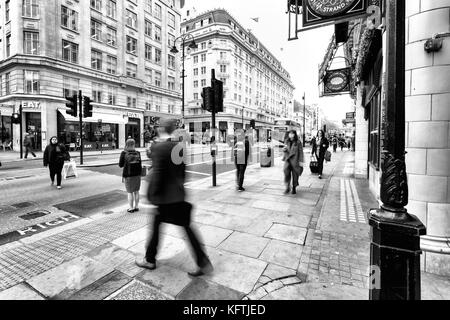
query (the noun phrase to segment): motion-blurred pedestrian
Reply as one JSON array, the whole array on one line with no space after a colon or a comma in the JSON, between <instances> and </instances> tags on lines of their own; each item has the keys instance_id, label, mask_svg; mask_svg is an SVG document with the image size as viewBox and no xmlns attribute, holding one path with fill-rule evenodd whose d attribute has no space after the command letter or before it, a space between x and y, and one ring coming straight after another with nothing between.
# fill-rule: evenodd
<instances>
[{"instance_id":1,"label":"motion-blurred pedestrian","mask_svg":"<svg viewBox=\"0 0 450 320\"><path fill-rule=\"evenodd\" d=\"M192 205L185 201L185 191L184 187L185 175L184 150L173 134L176 128L176 120L168 119L163 119L159 128L159 141L152 146L151 154L153 162L153 167L150 175L147 195L150 202L157 206L157 213L154 218L153 231L147 247L145 257L141 260L135 260L138 266L152 270L156 268L156 258L159 240L159 227L162 222L183 226L192 247L195 257L198 269L188 274L192 276L200 276L212 272L213 266L202 248L198 239L194 231L191 227L191 217Z\"/></svg>"},{"instance_id":2,"label":"motion-blurred pedestrian","mask_svg":"<svg viewBox=\"0 0 450 320\"><path fill-rule=\"evenodd\" d=\"M288 135L288 139L285 141L284 154L283 161L285 161L284 166L284 173L286 188L285 194L288 194L291 190L290 184L292 179L292 194L296 194L296 189L299 184L298 181L303 172L304 162L304 156L302 143L299 140L297 132L295 130L291 130Z\"/></svg>"}]
</instances>

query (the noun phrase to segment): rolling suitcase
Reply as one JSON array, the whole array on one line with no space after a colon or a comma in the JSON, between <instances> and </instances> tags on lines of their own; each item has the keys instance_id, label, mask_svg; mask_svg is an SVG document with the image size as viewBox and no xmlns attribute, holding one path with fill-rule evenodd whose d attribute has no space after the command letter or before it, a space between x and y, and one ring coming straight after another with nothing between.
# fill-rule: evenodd
<instances>
[{"instance_id":1,"label":"rolling suitcase","mask_svg":"<svg viewBox=\"0 0 450 320\"><path fill-rule=\"evenodd\" d=\"M318 174L319 172L319 166L317 158L314 156L311 157L310 165L310 169L312 174Z\"/></svg>"}]
</instances>

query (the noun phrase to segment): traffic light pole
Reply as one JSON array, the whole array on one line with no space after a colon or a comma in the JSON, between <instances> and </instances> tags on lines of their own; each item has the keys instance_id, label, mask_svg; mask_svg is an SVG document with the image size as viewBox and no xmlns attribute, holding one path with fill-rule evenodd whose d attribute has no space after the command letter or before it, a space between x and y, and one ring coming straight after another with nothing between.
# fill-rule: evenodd
<instances>
[{"instance_id":1,"label":"traffic light pole","mask_svg":"<svg viewBox=\"0 0 450 320\"><path fill-rule=\"evenodd\" d=\"M83 91L79 90L78 102L79 106L78 111L79 109L79 118L80 136L80 165L83 165L83 130L82 123L83 125L82 110L82 92Z\"/></svg>"},{"instance_id":2,"label":"traffic light pole","mask_svg":"<svg viewBox=\"0 0 450 320\"><path fill-rule=\"evenodd\" d=\"M19 106L20 122L19 126L20 128L20 133L19 137L20 141L20 159L23 159L23 118L22 105Z\"/></svg>"},{"instance_id":3,"label":"traffic light pole","mask_svg":"<svg viewBox=\"0 0 450 320\"><path fill-rule=\"evenodd\" d=\"M216 155L216 150L213 151L212 160L212 181L213 187L216 187ZM211 113L212 111L212 131L214 135L214 144L216 144L216 138L215 140L216 132L216 123L215 119L216 107L216 101L213 102ZM215 69L211 69L211 85L213 89L213 93L215 89L214 85L215 85L214 79L215 81Z\"/></svg>"},{"instance_id":4,"label":"traffic light pole","mask_svg":"<svg viewBox=\"0 0 450 320\"><path fill-rule=\"evenodd\" d=\"M306 136L305 132L306 128L305 121L306 123L306 93L304 93L303 100L304 104L303 102L303 147L306 147Z\"/></svg>"}]
</instances>

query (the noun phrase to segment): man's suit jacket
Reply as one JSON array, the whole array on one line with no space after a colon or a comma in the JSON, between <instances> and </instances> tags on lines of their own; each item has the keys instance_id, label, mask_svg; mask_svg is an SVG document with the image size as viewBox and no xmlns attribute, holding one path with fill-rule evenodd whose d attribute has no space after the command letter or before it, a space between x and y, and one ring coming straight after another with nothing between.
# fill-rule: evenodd
<instances>
[{"instance_id":1,"label":"man's suit jacket","mask_svg":"<svg viewBox=\"0 0 450 320\"><path fill-rule=\"evenodd\" d=\"M185 198L185 191L184 187L185 177L185 165L182 144L171 140L154 143L151 148L152 162L153 163L149 181L148 198L151 203L155 205L163 205L184 202Z\"/></svg>"}]
</instances>

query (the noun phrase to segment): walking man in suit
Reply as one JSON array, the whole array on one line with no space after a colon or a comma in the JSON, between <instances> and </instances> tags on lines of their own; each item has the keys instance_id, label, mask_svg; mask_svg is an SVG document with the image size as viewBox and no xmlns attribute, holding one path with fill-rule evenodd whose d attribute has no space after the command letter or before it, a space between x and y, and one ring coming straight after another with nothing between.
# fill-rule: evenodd
<instances>
[{"instance_id":1,"label":"walking man in suit","mask_svg":"<svg viewBox=\"0 0 450 320\"><path fill-rule=\"evenodd\" d=\"M150 175L149 184L147 195L150 202L157 206L157 213L154 219L152 235L147 247L145 256L142 261L135 261L138 266L152 270L156 268L156 258L159 239L159 227L162 222L178 225L184 227L195 256L198 269L188 274L195 277L212 272L213 266L203 250L197 237L190 225L191 221L190 217L192 209L192 205L185 201L185 191L184 187L185 177L184 149L182 144L177 140L173 134L176 128L176 120L170 119L163 119L158 129L159 133L159 140L151 146L151 154L153 167Z\"/></svg>"}]
</instances>

